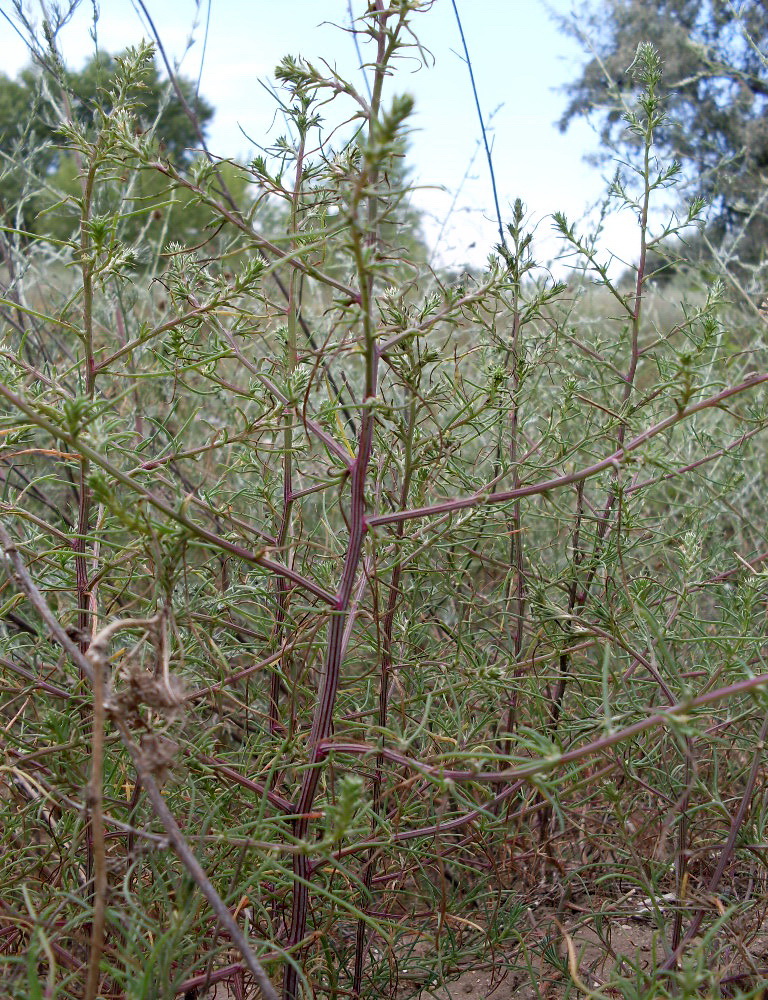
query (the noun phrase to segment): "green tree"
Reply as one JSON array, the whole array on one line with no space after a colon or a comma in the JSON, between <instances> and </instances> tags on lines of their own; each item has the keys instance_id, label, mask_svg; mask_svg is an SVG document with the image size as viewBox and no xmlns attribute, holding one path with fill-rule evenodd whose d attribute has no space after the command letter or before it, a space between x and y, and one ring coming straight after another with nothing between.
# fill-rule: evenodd
<instances>
[{"instance_id":1,"label":"green tree","mask_svg":"<svg viewBox=\"0 0 768 1000\"><path fill-rule=\"evenodd\" d=\"M764 261L768 231L768 59L768 7L760 0L745 0L737 5L723 0L604 0L586 3L573 19L562 19L561 26L593 53L575 80L566 87L570 99L559 124L563 132L576 117L597 116L607 161L614 149L626 154L635 137L624 130L623 114L637 87L629 70L640 42L650 40L660 53L665 67L665 99L671 123L659 131L659 143L664 153L679 160L694 192L707 198L711 207L705 236L741 274Z\"/></svg>"},{"instance_id":2,"label":"green tree","mask_svg":"<svg viewBox=\"0 0 768 1000\"><path fill-rule=\"evenodd\" d=\"M3 162L0 174L0 208L6 220L26 230L41 231L65 238L66 221L41 219L40 214L77 189L78 168L71 158L60 124L68 120L94 135L99 126L99 118L113 111L119 57L97 52L79 72L69 71L50 62L44 67L26 68L15 81L0 73L0 154ZM183 102L160 75L155 61L148 64L140 80L135 81L124 98L133 105L137 130L151 131L157 142L158 153L171 158L178 164L190 164L214 113L211 105L198 95L192 82L182 78L178 80Z\"/></svg>"},{"instance_id":3,"label":"green tree","mask_svg":"<svg viewBox=\"0 0 768 1000\"><path fill-rule=\"evenodd\" d=\"M138 126L145 129L153 128L162 153L177 161L189 161L200 146L200 137L184 105L192 110L203 137L214 113L213 107L196 93L196 88L192 81L179 77L177 81L184 103L160 76L156 62L149 63L140 85L133 87L129 95L139 102L137 117ZM76 101L77 114L80 122L92 127L97 109L107 113L112 109L111 96L117 72L116 58L100 52L90 60L80 72L67 74L67 82Z\"/></svg>"}]
</instances>

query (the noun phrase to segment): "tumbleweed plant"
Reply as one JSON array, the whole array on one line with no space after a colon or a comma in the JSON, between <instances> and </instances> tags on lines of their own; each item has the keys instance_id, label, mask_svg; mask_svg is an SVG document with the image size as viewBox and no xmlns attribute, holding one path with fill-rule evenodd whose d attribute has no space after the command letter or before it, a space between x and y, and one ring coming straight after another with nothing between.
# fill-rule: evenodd
<instances>
[{"instance_id":1,"label":"tumbleweed plant","mask_svg":"<svg viewBox=\"0 0 768 1000\"><path fill-rule=\"evenodd\" d=\"M484 271L456 276L427 268L409 199L408 133L413 104L397 69L424 56L417 37L429 2L373 0L355 23L370 92L318 62L287 56L276 69L284 132L249 163L221 162L204 147L187 162L169 160L140 100L155 52L148 44L123 52L91 125L72 103L52 22L39 78L76 168L77 188L58 192L20 156L4 162L39 209L33 231L20 227L21 206L5 205L2 235L0 680L2 684L0 995L11 997L359 997L443 995L466 969L484 969L525 996L750 996L765 977L768 819L762 757L768 728L765 653L765 322L741 317L717 280L656 292L644 269L649 252L696 223L704 207L654 223L680 167L657 162L653 138L666 123L657 53L641 45L632 69L637 101L626 117L640 154L616 173L608 204L638 217L637 261L620 278L594 236L555 214L571 276L562 282L536 263L524 204L514 203ZM643 953L615 935L634 920ZM180 205L200 227L180 237Z\"/></svg>"}]
</instances>

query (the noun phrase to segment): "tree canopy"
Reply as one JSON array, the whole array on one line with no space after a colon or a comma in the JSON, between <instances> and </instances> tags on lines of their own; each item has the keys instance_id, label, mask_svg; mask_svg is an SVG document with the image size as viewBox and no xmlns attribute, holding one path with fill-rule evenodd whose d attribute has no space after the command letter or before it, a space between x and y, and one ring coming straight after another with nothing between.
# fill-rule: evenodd
<instances>
[{"instance_id":1,"label":"tree canopy","mask_svg":"<svg viewBox=\"0 0 768 1000\"><path fill-rule=\"evenodd\" d=\"M98 129L98 117L112 111L120 57L100 52L95 55L77 72L50 65L28 67L14 80L0 73L0 154L3 160L0 175L0 209L6 217L19 209L22 228L39 229L38 214L56 199L41 192L41 181L46 181L54 191L68 191L77 173L67 149L67 141L60 124L68 120L94 135ZM198 128L203 136L214 114L212 106L196 93L195 85L184 77L177 80L184 102L161 76L155 62L150 62L127 98L135 105L136 127L144 131L152 130L160 152L178 163L189 163L200 144ZM188 113L184 103L193 111L197 126Z\"/></svg>"},{"instance_id":2,"label":"tree canopy","mask_svg":"<svg viewBox=\"0 0 768 1000\"><path fill-rule=\"evenodd\" d=\"M695 193L705 196L711 205L707 236L724 246L743 264L755 265L761 260L768 232L768 61L765 54L768 44L768 9L761 0L747 0L737 5L722 0L603 0L585 4L576 18L561 23L593 53L576 79L566 87L570 99L559 124L562 131L577 117L597 115L606 159L615 148L625 153L634 137L624 129L623 112L633 95L633 77L628 71L640 42L649 40L658 50L664 63L665 99L670 124L658 131L662 150L680 161Z\"/></svg>"}]
</instances>

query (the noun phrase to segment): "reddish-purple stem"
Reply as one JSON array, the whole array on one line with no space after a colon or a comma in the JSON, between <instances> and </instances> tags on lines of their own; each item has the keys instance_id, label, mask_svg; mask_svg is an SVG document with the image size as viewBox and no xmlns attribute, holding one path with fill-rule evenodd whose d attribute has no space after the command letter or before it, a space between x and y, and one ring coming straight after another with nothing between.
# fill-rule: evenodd
<instances>
[{"instance_id":1,"label":"reddish-purple stem","mask_svg":"<svg viewBox=\"0 0 768 1000\"><path fill-rule=\"evenodd\" d=\"M455 498L424 507L373 516L368 518L368 523L371 528L402 521L440 515L487 504L498 504L510 502L522 497L546 494L552 490L583 481L611 468L618 468L629 454L641 447L654 437L687 418L706 409L720 406L723 402L733 396L756 387L768 381L768 373L759 373L751 376L737 385L728 387L712 396L683 408L644 431L607 457L580 470L516 489L485 494L479 493L463 498Z\"/></svg>"},{"instance_id":2,"label":"reddish-purple stem","mask_svg":"<svg viewBox=\"0 0 768 1000\"><path fill-rule=\"evenodd\" d=\"M325 740L316 750L315 761L319 761L331 751L365 756L379 754L402 766L437 779L464 782L494 783L529 778L534 775L544 774L612 747L654 727L674 724L676 715L684 718L691 711L768 685L768 674L764 673L707 692L685 702L677 703L650 715L629 726L549 758L541 758L499 771L462 770L427 764L409 757L401 752L354 742Z\"/></svg>"}]
</instances>

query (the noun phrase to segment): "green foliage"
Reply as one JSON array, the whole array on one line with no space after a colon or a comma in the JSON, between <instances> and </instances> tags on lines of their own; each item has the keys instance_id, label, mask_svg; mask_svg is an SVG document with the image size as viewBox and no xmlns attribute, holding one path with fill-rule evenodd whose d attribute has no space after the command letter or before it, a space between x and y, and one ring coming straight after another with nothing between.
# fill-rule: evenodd
<instances>
[{"instance_id":1,"label":"green foliage","mask_svg":"<svg viewBox=\"0 0 768 1000\"><path fill-rule=\"evenodd\" d=\"M53 58L43 68L25 69L15 81L0 73L0 154L3 160L0 199L6 223L66 240L71 234L71 215L60 208L62 201L76 196L80 186L80 168L77 157L83 153L82 144L91 140L118 109L126 116L125 124L137 137L151 137L157 153L183 165L191 162L213 114L213 108L197 94L192 82L181 77L178 82L183 102L167 82L163 82L148 47L143 51L128 50L114 57L101 52L91 58L79 72L67 71ZM143 176L135 196L138 202L154 201L154 211L168 211L167 188L161 183ZM190 232L203 229L206 221L199 216L189 221L184 203L175 205L173 225L188 224ZM11 210L18 205L21 210L20 218ZM184 104L195 114L191 121Z\"/></svg>"},{"instance_id":2,"label":"green foliage","mask_svg":"<svg viewBox=\"0 0 768 1000\"><path fill-rule=\"evenodd\" d=\"M742 279L754 273L753 287L764 286L764 271L753 269L764 262L768 219L765 207L768 157L768 133L765 110L768 99L768 10L761 0L733 4L724 0L656 0L609 0L598 4L584 3L575 17L560 23L592 53L578 77L567 87L570 99L560 123L562 129L579 116L593 116L599 119L603 154L607 160L617 147L624 154L638 141L632 132L624 131L624 116L640 82L630 72L638 44L652 42L665 69L662 96L671 120L657 138L666 159L682 162L689 189L712 205L706 235ZM670 245L666 254L691 259L704 255L711 261L713 250L690 236L686 246Z\"/></svg>"},{"instance_id":3,"label":"green foliage","mask_svg":"<svg viewBox=\"0 0 768 1000\"><path fill-rule=\"evenodd\" d=\"M656 224L653 205L681 175L657 153L667 120L658 52L643 44L633 59L638 94L625 119L639 150L612 186L611 199L640 218L638 260L629 282L616 281L594 235L553 217L575 265L569 284L538 267L524 203L515 201L504 239L481 274L457 284L426 268L399 232L408 199L407 131L414 100L389 93L400 56L419 57L422 2L368 8L358 26L376 52L370 101L336 73L295 58L281 63L286 131L249 166L159 156L155 138L136 131L137 93L152 64L145 46L116 62L109 106L62 129L62 162L77 162L76 184L44 217L69 220L66 239L3 230L4 285L0 305L2 488L0 495L0 674L5 762L0 770L0 968L4 995L172 997L220 984L287 998L404 995L443 989L466 967L501 966L537 990L592 993L649 998L755 986L757 963L748 960L768 899L762 861L767 816L760 773L768 726L765 689L765 349L756 320L739 314L720 283L700 284L672 303L651 290L645 264L654 248L698 218L700 201ZM155 227L158 196L183 209L193 231ZM615 938L630 919L642 928L648 952L623 951Z\"/></svg>"}]
</instances>

